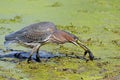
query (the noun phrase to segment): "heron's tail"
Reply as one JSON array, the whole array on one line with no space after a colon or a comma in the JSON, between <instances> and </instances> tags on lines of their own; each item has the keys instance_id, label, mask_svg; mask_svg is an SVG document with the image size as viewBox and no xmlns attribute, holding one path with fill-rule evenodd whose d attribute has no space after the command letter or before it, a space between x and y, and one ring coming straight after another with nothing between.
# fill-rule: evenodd
<instances>
[{"instance_id":1,"label":"heron's tail","mask_svg":"<svg viewBox=\"0 0 120 80\"><path fill-rule=\"evenodd\" d=\"M11 41L5 41L4 44L5 48L7 51L11 49L10 48L9 45L13 42Z\"/></svg>"},{"instance_id":2,"label":"heron's tail","mask_svg":"<svg viewBox=\"0 0 120 80\"><path fill-rule=\"evenodd\" d=\"M15 33L11 33L11 34L5 36L5 40L4 45L6 49L7 50L11 50L9 47L10 44L12 43L16 43L17 39L16 41L16 34Z\"/></svg>"},{"instance_id":3,"label":"heron's tail","mask_svg":"<svg viewBox=\"0 0 120 80\"><path fill-rule=\"evenodd\" d=\"M14 33L13 33L6 35L5 38L6 41L12 41L16 39L16 34Z\"/></svg>"}]
</instances>

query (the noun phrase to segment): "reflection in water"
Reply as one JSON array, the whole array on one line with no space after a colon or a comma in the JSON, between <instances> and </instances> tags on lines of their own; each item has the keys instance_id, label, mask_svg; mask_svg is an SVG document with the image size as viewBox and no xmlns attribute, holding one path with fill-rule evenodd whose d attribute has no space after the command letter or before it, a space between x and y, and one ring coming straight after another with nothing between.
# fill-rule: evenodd
<instances>
[{"instance_id":1,"label":"reflection in water","mask_svg":"<svg viewBox=\"0 0 120 80\"><path fill-rule=\"evenodd\" d=\"M22 61L28 58L30 54L30 52L19 51L15 50L13 51L5 52L2 50L0 50L0 60L5 61L9 61L9 59L18 59L21 61ZM55 53L49 52L42 50L40 52L39 50L39 55L41 59L48 59L58 57L68 57L73 58L84 59L83 56L78 56L71 54L67 55L62 53ZM36 54L33 54L32 59L32 60L36 61ZM14 60L14 61L12 60L12 62L17 62Z\"/></svg>"},{"instance_id":2,"label":"reflection in water","mask_svg":"<svg viewBox=\"0 0 120 80\"><path fill-rule=\"evenodd\" d=\"M23 59L27 59L29 57L30 53L31 52L18 51L12 51L5 53L1 50L0 51L0 56L1 60L3 58L14 58ZM64 57L65 55L66 54L62 54L58 53L54 54L50 52L48 52L41 50L39 53L40 57L43 58L50 59L48 58L59 57ZM34 60L36 59L36 55L35 53L32 57L33 61Z\"/></svg>"}]
</instances>

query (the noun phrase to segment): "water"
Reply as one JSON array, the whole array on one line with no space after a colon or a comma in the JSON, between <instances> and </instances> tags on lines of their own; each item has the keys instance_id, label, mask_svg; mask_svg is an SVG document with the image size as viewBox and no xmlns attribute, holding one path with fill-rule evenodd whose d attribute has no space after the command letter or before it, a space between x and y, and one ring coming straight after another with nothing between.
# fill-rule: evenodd
<instances>
[{"instance_id":1,"label":"water","mask_svg":"<svg viewBox=\"0 0 120 80\"><path fill-rule=\"evenodd\" d=\"M115 80L118 76L118 80L119 80L120 70L120 65L117 63L120 63L119 56L120 58L120 43L120 36L119 38L120 32L120 9L119 4L120 6L120 1L118 0L113 1L113 0L79 0L59 0L61 1L52 0L1 0L0 5L0 50L1 48L0 53L1 58L0 65L0 78L1 80L13 78L13 79L22 80L20 79L27 80L25 79L32 80L34 79L39 80L49 80L47 79L56 80L78 80L82 79L87 80L106 79L110 79L114 78ZM93 53L95 57L100 58L102 59L98 60L95 60L91 62L86 63L85 61L81 59L68 57L64 57L56 58L57 52L59 53L63 53L63 55L59 55L63 56L74 53L73 56L83 56L84 52L82 49L71 44L65 44L61 46L63 47L58 47L58 45L53 45L46 44L39 49L44 51L39 53L41 53L41 57L42 59L46 59L50 58L47 62L37 63L27 64L25 60L28 58L30 51L28 48L22 47L19 45L10 45L11 48L15 50L22 50L20 51L6 52L2 51L5 50L4 45L4 39L5 35L9 34L18 30L33 23L39 22L43 22L41 21L49 21L55 23L56 27L60 29L65 30L74 34L79 37L82 42L88 46ZM19 67L17 69L23 71L19 73L18 74L17 70L14 71L14 70L15 67ZM21 54L18 58L13 55L17 53L21 53ZM19 65L20 56L25 57L21 62ZM9 67L6 65L10 66L9 70L4 69L4 67ZM24 74L20 77L19 74ZM10 67L14 65L13 69ZM13 74L12 71L13 71L15 72ZM33 56L34 60L35 56ZM117 76L116 78L114 77Z\"/></svg>"}]
</instances>

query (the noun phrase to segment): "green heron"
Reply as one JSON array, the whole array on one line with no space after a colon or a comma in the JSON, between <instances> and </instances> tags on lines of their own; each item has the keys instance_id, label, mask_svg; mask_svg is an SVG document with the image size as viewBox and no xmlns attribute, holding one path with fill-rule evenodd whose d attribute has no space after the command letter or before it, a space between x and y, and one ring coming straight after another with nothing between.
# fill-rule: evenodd
<instances>
[{"instance_id":1,"label":"green heron","mask_svg":"<svg viewBox=\"0 0 120 80\"><path fill-rule=\"evenodd\" d=\"M5 36L5 43L4 43L7 49L8 47L9 49L8 44L11 43L19 43L28 47L32 48L31 54L30 55L27 61L29 63L31 60L32 55L35 53L36 53L36 59L39 63L40 61L40 57L38 53L39 52L39 48L43 45L50 42L53 43L62 44L67 42L72 43L75 45L82 47L85 51L84 56L83 55L84 59L86 55L88 52L90 60L93 60L94 58L93 54L92 53L89 48L88 48L82 43L80 41L75 35L71 34L68 32L62 30L58 30L52 22L40 22L38 23L32 24L18 31L17 31Z\"/></svg>"}]
</instances>

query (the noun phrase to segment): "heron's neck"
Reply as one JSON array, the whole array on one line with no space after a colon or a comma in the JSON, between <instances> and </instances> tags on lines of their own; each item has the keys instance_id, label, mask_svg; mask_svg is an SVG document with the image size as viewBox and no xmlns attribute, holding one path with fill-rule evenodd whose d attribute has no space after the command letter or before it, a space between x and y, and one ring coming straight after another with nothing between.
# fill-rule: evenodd
<instances>
[{"instance_id":1,"label":"heron's neck","mask_svg":"<svg viewBox=\"0 0 120 80\"><path fill-rule=\"evenodd\" d=\"M51 42L55 43L59 43L57 44L62 43L60 44L67 42L68 41L65 36L66 36L66 33L65 32L60 30L56 30L51 36Z\"/></svg>"}]
</instances>

